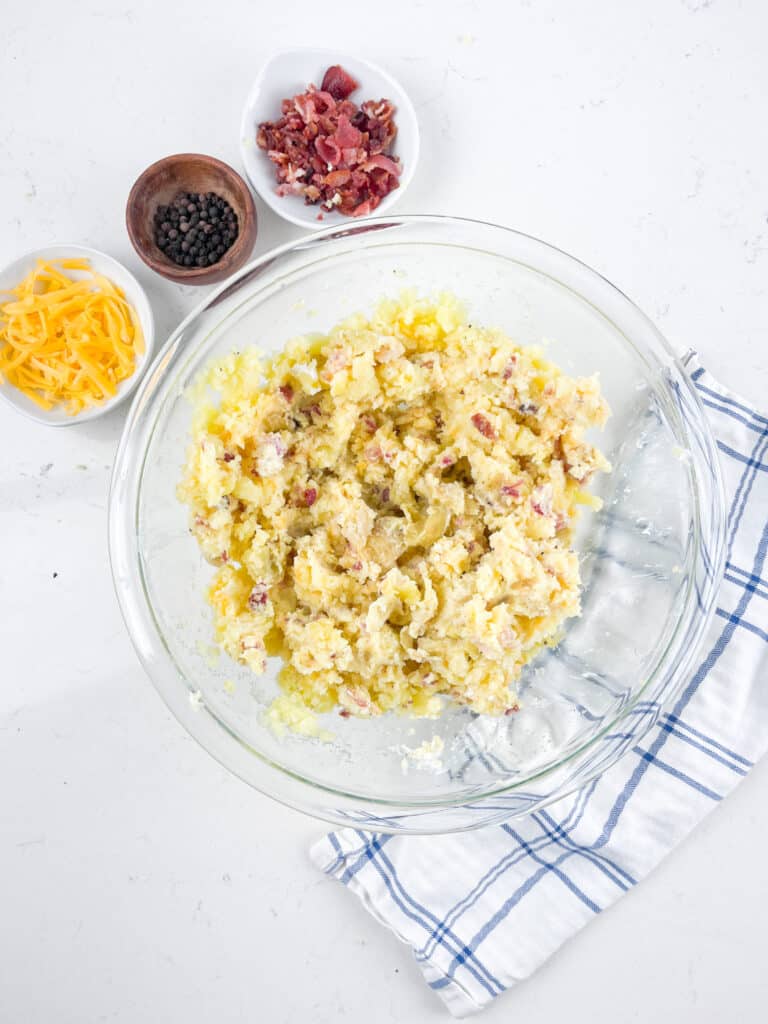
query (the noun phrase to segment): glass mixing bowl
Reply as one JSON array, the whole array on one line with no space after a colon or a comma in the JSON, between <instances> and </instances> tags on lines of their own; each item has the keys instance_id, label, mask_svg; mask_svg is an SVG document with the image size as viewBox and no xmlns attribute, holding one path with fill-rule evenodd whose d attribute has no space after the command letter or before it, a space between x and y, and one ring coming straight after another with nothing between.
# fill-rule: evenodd
<instances>
[{"instance_id":1,"label":"glass mixing bowl","mask_svg":"<svg viewBox=\"0 0 768 1024\"><path fill-rule=\"evenodd\" d=\"M180 325L152 365L133 403L117 455L110 502L110 550L116 590L130 634L147 672L176 717L215 758L263 793L327 820L387 832L442 832L476 827L528 813L586 783L637 743L684 684L713 606L723 561L724 499L714 443L690 379L654 326L623 294L584 264L538 240L489 224L443 217L403 216L324 230L262 256L214 292ZM327 329L353 310L370 310L381 296L398 294L406 285L426 294L448 289L466 302L472 322L500 326L521 344L544 344L547 355L570 374L598 374L613 415L596 439L615 467L595 484L605 503L602 511L583 516L576 536L583 574L583 615L567 624L561 643L529 664L519 682L520 712L494 719L450 707L436 721L387 715L370 720L321 715L321 724L335 736L331 742L289 734L279 737L265 724L264 711L278 691L276 664L261 678L213 648L211 615L203 593L212 570L202 559L175 491L184 463L192 409L184 391L213 358L250 344L272 352L295 335Z\"/></svg>"}]
</instances>

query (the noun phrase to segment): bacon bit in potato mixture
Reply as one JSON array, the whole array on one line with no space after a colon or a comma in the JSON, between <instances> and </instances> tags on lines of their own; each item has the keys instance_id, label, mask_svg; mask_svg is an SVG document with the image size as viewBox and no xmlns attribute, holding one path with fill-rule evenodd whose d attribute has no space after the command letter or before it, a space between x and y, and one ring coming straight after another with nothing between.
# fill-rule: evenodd
<instances>
[{"instance_id":1,"label":"bacon bit in potato mixture","mask_svg":"<svg viewBox=\"0 0 768 1024\"><path fill-rule=\"evenodd\" d=\"M427 302L407 292L399 301L384 301L371 318L354 315L320 338L295 340L265 366L254 348L230 355L203 378L194 417L193 440L179 496L191 508L191 528L205 557L218 567L210 591L218 640L232 657L262 674L269 654L283 657L280 682L293 710L328 711L338 707L342 716L371 716L392 710L414 715L437 715L445 698L481 713L512 714L519 706L512 686L525 665L543 645L554 643L565 620L579 614L579 561L570 544L579 505L600 506L584 489L593 473L610 467L584 433L605 421L608 411L595 378L566 377L535 348L520 348L500 330L469 326L459 303L448 294ZM217 393L213 404L201 395L208 385Z\"/></svg>"},{"instance_id":2,"label":"bacon bit in potato mixture","mask_svg":"<svg viewBox=\"0 0 768 1024\"><path fill-rule=\"evenodd\" d=\"M275 165L278 195L301 195L307 205L319 204L326 209L357 217L370 214L389 193L398 186L402 168L398 158L389 155L396 132L393 104L387 99L364 101L360 107L348 97L359 85L339 64L327 69L319 90L311 83L304 93L283 100L281 105L282 117L275 122L265 121L258 126L257 143Z\"/></svg>"}]
</instances>

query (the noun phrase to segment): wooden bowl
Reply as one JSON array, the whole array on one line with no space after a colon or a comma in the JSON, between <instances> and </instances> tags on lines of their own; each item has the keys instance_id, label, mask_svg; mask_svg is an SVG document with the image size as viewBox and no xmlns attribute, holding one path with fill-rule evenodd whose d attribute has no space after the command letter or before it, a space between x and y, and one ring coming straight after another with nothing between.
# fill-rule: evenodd
<instances>
[{"instance_id":1,"label":"wooden bowl","mask_svg":"<svg viewBox=\"0 0 768 1024\"><path fill-rule=\"evenodd\" d=\"M131 188L126 207L126 227L132 243L139 256L152 270L177 283L196 285L206 285L224 280L246 263L251 253L257 236L256 213L253 198L247 185L234 169L214 157L197 154L178 154L163 158L146 169ZM161 251L154 241L154 215L158 206L170 204L179 192L207 193L214 192L228 202L237 216L238 234L235 241L218 262L206 267L186 267L177 265Z\"/></svg>"}]
</instances>

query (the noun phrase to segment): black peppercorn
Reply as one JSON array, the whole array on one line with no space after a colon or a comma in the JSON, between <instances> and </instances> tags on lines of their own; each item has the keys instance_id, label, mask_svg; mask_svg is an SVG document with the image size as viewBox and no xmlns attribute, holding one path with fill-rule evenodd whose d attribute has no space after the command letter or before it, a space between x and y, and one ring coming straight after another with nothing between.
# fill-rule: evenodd
<instances>
[{"instance_id":1,"label":"black peppercorn","mask_svg":"<svg viewBox=\"0 0 768 1024\"><path fill-rule=\"evenodd\" d=\"M213 192L205 193L179 193L170 204L157 206L154 216L154 238L159 249L173 262L184 267L205 267L215 264L232 245L238 234L237 216L227 201Z\"/></svg>"}]
</instances>

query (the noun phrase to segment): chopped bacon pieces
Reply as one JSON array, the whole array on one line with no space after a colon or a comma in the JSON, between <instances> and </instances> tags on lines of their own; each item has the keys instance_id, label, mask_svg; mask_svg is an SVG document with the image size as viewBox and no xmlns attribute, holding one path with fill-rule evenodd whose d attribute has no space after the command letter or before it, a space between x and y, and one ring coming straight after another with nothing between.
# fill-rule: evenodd
<instances>
[{"instance_id":1,"label":"chopped bacon pieces","mask_svg":"<svg viewBox=\"0 0 768 1024\"><path fill-rule=\"evenodd\" d=\"M502 485L501 490L502 495L509 497L516 500L520 498L522 494L523 482L524 481L520 480L514 483Z\"/></svg>"},{"instance_id":2,"label":"chopped bacon pieces","mask_svg":"<svg viewBox=\"0 0 768 1024\"><path fill-rule=\"evenodd\" d=\"M316 502L318 494L317 488L309 487L303 491L303 502L306 507L311 507Z\"/></svg>"},{"instance_id":3,"label":"chopped bacon pieces","mask_svg":"<svg viewBox=\"0 0 768 1024\"><path fill-rule=\"evenodd\" d=\"M294 396L294 391L292 386L288 383L287 383L280 386L279 389L280 394L282 395L286 402L290 404L293 400Z\"/></svg>"},{"instance_id":4,"label":"chopped bacon pieces","mask_svg":"<svg viewBox=\"0 0 768 1024\"><path fill-rule=\"evenodd\" d=\"M485 437L489 439L495 439L497 435L490 421L481 413L476 413L471 416L471 421L474 427Z\"/></svg>"},{"instance_id":5,"label":"chopped bacon pieces","mask_svg":"<svg viewBox=\"0 0 768 1024\"><path fill-rule=\"evenodd\" d=\"M268 600L268 589L265 583L257 583L253 588L248 598L248 605L251 610L256 610L265 606Z\"/></svg>"},{"instance_id":6,"label":"chopped bacon pieces","mask_svg":"<svg viewBox=\"0 0 768 1024\"><path fill-rule=\"evenodd\" d=\"M313 403L307 406L306 406L300 410L305 416L310 424L314 423L315 419L319 420L322 416L322 411L320 405L317 403Z\"/></svg>"},{"instance_id":7,"label":"chopped bacon pieces","mask_svg":"<svg viewBox=\"0 0 768 1024\"><path fill-rule=\"evenodd\" d=\"M552 515L552 489L550 485L546 484L535 487L531 497L531 506L534 512L538 515L548 517Z\"/></svg>"},{"instance_id":8,"label":"chopped bacon pieces","mask_svg":"<svg viewBox=\"0 0 768 1024\"><path fill-rule=\"evenodd\" d=\"M359 83L347 72L339 65L332 65L326 71L321 84L321 90L328 93L336 100L344 100L357 88Z\"/></svg>"},{"instance_id":9,"label":"chopped bacon pieces","mask_svg":"<svg viewBox=\"0 0 768 1024\"><path fill-rule=\"evenodd\" d=\"M283 100L281 106L282 115L278 120L262 122L258 127L256 141L275 166L278 196L300 195L307 205L319 204L326 210L337 209L340 213L356 217L370 214L389 193L398 186L402 168L398 158L391 155L391 147L396 134L393 104L387 99L365 101L359 106L348 97L359 85L340 65L333 65L326 70L320 90L311 83L304 93Z\"/></svg>"},{"instance_id":10,"label":"chopped bacon pieces","mask_svg":"<svg viewBox=\"0 0 768 1024\"><path fill-rule=\"evenodd\" d=\"M513 375L517 367L518 359L516 355L512 355L505 367L503 373L503 380L509 380Z\"/></svg>"}]
</instances>

